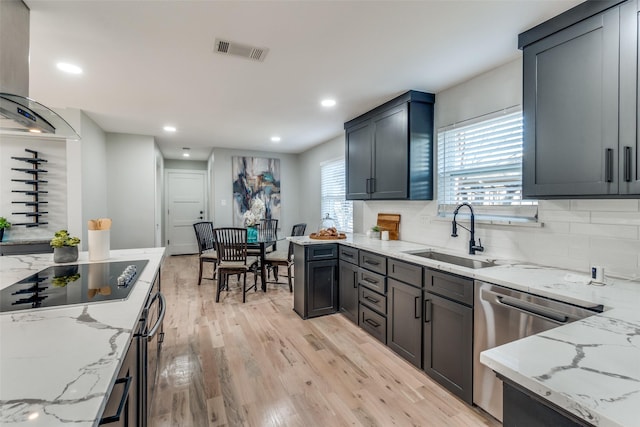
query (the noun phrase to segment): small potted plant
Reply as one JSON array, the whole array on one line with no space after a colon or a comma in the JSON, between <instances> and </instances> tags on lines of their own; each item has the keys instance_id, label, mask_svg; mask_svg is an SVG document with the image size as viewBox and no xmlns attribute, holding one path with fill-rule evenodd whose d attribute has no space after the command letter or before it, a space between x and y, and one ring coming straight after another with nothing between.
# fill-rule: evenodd
<instances>
[{"instance_id":1,"label":"small potted plant","mask_svg":"<svg viewBox=\"0 0 640 427\"><path fill-rule=\"evenodd\" d=\"M54 247L54 262L61 263L73 262L77 260L78 256L78 249L77 245L80 243L80 239L69 235L67 230L60 230L55 233L54 237L50 242L50 246Z\"/></svg>"},{"instance_id":2,"label":"small potted plant","mask_svg":"<svg viewBox=\"0 0 640 427\"><path fill-rule=\"evenodd\" d=\"M376 239L380 239L380 232L381 230L379 226L378 225L374 225L367 233L367 235L369 238Z\"/></svg>"},{"instance_id":3,"label":"small potted plant","mask_svg":"<svg viewBox=\"0 0 640 427\"><path fill-rule=\"evenodd\" d=\"M0 240L1 242L4 236L4 230L11 227L11 225L6 218L2 217L0 217Z\"/></svg>"}]
</instances>

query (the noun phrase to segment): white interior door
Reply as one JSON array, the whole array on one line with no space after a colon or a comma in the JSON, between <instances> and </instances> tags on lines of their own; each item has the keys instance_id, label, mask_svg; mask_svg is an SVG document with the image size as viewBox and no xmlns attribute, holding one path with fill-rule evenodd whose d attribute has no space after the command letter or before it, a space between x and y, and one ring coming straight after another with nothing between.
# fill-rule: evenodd
<instances>
[{"instance_id":1,"label":"white interior door","mask_svg":"<svg viewBox=\"0 0 640 427\"><path fill-rule=\"evenodd\" d=\"M205 208L205 171L199 171L167 170L166 177L167 199L167 251L169 255L198 253L198 249L194 231L193 224L206 219Z\"/></svg>"}]
</instances>

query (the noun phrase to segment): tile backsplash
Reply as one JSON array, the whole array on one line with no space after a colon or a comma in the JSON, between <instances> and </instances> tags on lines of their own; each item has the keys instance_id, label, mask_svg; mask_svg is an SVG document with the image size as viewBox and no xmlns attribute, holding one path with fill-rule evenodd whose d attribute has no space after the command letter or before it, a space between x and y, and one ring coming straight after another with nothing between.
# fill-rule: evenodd
<instances>
[{"instance_id":1,"label":"tile backsplash","mask_svg":"<svg viewBox=\"0 0 640 427\"><path fill-rule=\"evenodd\" d=\"M606 274L622 277L635 277L640 275L640 202L634 199L616 200L590 200L541 200L538 207L539 225L496 225L477 221L476 226L476 239L481 238L485 251L478 256L493 258L504 258L575 270L587 273L592 265L604 266ZM401 214L400 239L414 242L443 247L464 254L467 250L469 234L466 230L459 229L457 238L451 237L451 219L437 216L437 202L377 201L363 203L360 227L355 230L364 230L375 224L378 212ZM459 215L460 222L465 226L468 222L468 215Z\"/></svg>"}]
</instances>

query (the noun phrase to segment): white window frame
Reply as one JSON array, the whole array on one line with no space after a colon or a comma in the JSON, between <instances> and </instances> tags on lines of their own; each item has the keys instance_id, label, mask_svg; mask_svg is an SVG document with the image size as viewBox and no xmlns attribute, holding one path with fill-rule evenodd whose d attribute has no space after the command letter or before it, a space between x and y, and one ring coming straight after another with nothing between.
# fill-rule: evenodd
<instances>
[{"instance_id":1,"label":"white window frame","mask_svg":"<svg viewBox=\"0 0 640 427\"><path fill-rule=\"evenodd\" d=\"M346 199L346 166L344 157L327 161L321 163L320 181L321 189L321 218L325 218L329 213L329 217L335 220L339 231L346 232L353 232L353 202Z\"/></svg>"},{"instance_id":2,"label":"white window frame","mask_svg":"<svg viewBox=\"0 0 640 427\"><path fill-rule=\"evenodd\" d=\"M490 220L501 222L537 222L537 200L522 199L522 154L523 122L513 122L518 113L522 116L522 107L517 105L437 129L438 205L438 214L442 217L451 216L458 203L466 202L472 204L479 219ZM492 157L490 161L481 153L482 144L489 145L497 138L500 143L511 143L512 147L501 156L493 156L495 149L491 147L484 153L491 153ZM501 177L494 186L487 185L487 192L477 191L485 176L489 177L501 170L513 177L508 180ZM498 135L499 126L503 123L509 123L508 129ZM482 136L483 126L488 126L489 136ZM465 149L472 154L464 156ZM519 171L519 177L513 174ZM481 170L484 176L479 177ZM520 133L516 133L519 125ZM463 194L464 189L470 190ZM473 138L468 137L473 133ZM517 145L519 141L519 151Z\"/></svg>"}]
</instances>

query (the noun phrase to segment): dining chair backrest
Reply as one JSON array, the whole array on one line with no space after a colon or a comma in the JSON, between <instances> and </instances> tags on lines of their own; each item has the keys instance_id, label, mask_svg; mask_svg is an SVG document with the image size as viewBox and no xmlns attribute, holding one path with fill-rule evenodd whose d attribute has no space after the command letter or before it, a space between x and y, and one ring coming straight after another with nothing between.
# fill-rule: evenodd
<instances>
[{"instance_id":1,"label":"dining chair backrest","mask_svg":"<svg viewBox=\"0 0 640 427\"><path fill-rule=\"evenodd\" d=\"M217 252L218 258L221 263L228 262L246 262L247 256L247 228L242 228L227 227L225 228L215 228L214 231L217 248Z\"/></svg>"},{"instance_id":2,"label":"dining chair backrest","mask_svg":"<svg viewBox=\"0 0 640 427\"><path fill-rule=\"evenodd\" d=\"M276 241L277 239L277 235L278 219L264 219L259 222L258 228L258 238L263 241L269 240Z\"/></svg>"},{"instance_id":3,"label":"dining chair backrest","mask_svg":"<svg viewBox=\"0 0 640 427\"><path fill-rule=\"evenodd\" d=\"M306 228L307 223L298 223L300 224L296 224L293 226L291 235L294 236L302 236L305 234Z\"/></svg>"},{"instance_id":4,"label":"dining chair backrest","mask_svg":"<svg viewBox=\"0 0 640 427\"><path fill-rule=\"evenodd\" d=\"M298 223L300 224L295 224L292 229L291 236L303 236L305 233L306 227L306 223ZM288 260L291 261L293 256L294 248L293 242L289 242L288 255Z\"/></svg>"},{"instance_id":5,"label":"dining chair backrest","mask_svg":"<svg viewBox=\"0 0 640 427\"><path fill-rule=\"evenodd\" d=\"M204 222L200 222L193 224L196 236L199 252L201 254L209 250L215 249L215 238L213 230L213 222L206 221Z\"/></svg>"}]
</instances>

